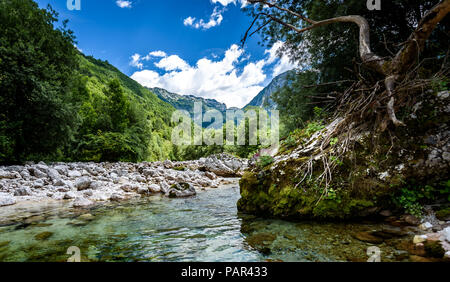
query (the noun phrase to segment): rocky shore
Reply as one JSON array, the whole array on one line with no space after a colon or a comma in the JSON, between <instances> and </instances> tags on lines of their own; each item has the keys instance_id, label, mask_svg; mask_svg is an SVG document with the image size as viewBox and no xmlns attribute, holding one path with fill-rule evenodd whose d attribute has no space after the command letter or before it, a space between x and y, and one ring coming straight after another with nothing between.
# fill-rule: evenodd
<instances>
[{"instance_id":1,"label":"rocky shore","mask_svg":"<svg viewBox=\"0 0 450 282\"><path fill-rule=\"evenodd\" d=\"M236 158L225 154L221 154L193 161L179 162L163 161L165 162L143 163L58 163L47 164L42 162L38 163L28 163L22 166L0 166L0 207L14 205L19 202L30 201L43 201L48 200L67 201L67 204L77 208L88 207L98 202L119 201L155 194L162 194L168 197L187 197L196 195L196 189L216 188L221 184L227 182L226 178L242 176L243 170L247 168L247 160Z\"/></svg>"}]
</instances>

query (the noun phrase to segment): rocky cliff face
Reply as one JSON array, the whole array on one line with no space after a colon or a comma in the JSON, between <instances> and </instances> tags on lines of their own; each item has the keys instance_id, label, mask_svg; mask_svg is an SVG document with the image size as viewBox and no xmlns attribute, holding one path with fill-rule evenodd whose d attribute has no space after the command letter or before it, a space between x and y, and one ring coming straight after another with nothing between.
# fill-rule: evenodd
<instances>
[{"instance_id":1,"label":"rocky cliff face","mask_svg":"<svg viewBox=\"0 0 450 282\"><path fill-rule=\"evenodd\" d=\"M271 83L260 92L245 108L251 106L259 107L268 110L272 109L276 109L277 107L276 103L272 99L272 94L279 90L285 86L289 83L289 76L295 74L295 70L291 70L281 74L274 78Z\"/></svg>"},{"instance_id":2,"label":"rocky cliff face","mask_svg":"<svg viewBox=\"0 0 450 282\"><path fill-rule=\"evenodd\" d=\"M242 199L237 203L240 210L248 213L299 219L311 218L318 219L344 219L377 215L385 209L396 210L392 198L404 188L409 187L413 193L421 193L423 187L441 187L444 199L437 207L448 205L447 195L450 166L450 96L448 91L436 93L431 90L415 98L414 106L402 113L402 117L407 126L384 131L364 130L364 127L352 128L324 143L324 138L329 138L329 134L341 125L342 117L331 121L328 125L313 134L304 130L298 134L296 144L283 143L279 153L270 164L265 163L263 167L256 165L248 169L240 182ZM345 144L353 144L350 148Z\"/></svg>"}]
</instances>

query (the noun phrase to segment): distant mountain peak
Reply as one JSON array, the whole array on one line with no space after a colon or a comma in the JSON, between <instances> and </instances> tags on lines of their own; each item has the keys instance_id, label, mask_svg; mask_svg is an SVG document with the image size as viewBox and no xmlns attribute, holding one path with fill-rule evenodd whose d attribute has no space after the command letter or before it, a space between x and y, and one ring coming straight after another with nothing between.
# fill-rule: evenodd
<instances>
[{"instance_id":1,"label":"distant mountain peak","mask_svg":"<svg viewBox=\"0 0 450 282\"><path fill-rule=\"evenodd\" d=\"M276 109L277 107L276 103L272 99L272 94L276 92L285 86L289 83L289 75L295 74L296 70L290 70L279 75L274 78L269 85L262 90L259 94L252 99L250 103L245 106L244 109L250 106L259 107L268 110L272 109Z\"/></svg>"}]
</instances>

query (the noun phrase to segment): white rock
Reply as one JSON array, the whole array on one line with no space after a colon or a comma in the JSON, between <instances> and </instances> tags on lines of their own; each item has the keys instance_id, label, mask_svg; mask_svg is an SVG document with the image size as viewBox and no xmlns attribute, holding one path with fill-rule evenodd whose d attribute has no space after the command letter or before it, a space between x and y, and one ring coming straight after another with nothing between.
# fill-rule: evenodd
<instances>
[{"instance_id":1,"label":"white rock","mask_svg":"<svg viewBox=\"0 0 450 282\"><path fill-rule=\"evenodd\" d=\"M416 235L415 237L414 235L413 243L416 244L425 242L427 240L427 236L425 235Z\"/></svg>"},{"instance_id":2,"label":"white rock","mask_svg":"<svg viewBox=\"0 0 450 282\"><path fill-rule=\"evenodd\" d=\"M73 192L68 192L64 195L64 199L68 200L76 198L76 194Z\"/></svg>"},{"instance_id":3,"label":"white rock","mask_svg":"<svg viewBox=\"0 0 450 282\"><path fill-rule=\"evenodd\" d=\"M142 195L143 194L147 194L149 191L149 189L145 187L139 187L137 191L137 193Z\"/></svg>"},{"instance_id":4,"label":"white rock","mask_svg":"<svg viewBox=\"0 0 450 282\"><path fill-rule=\"evenodd\" d=\"M59 187L66 186L65 180L64 182L62 179L57 179L59 180L54 181L54 184L52 185Z\"/></svg>"},{"instance_id":5,"label":"white rock","mask_svg":"<svg viewBox=\"0 0 450 282\"><path fill-rule=\"evenodd\" d=\"M93 205L93 202L85 198L81 198L82 197L75 199L75 200L72 205L74 208L78 208L87 207Z\"/></svg>"},{"instance_id":6,"label":"white rock","mask_svg":"<svg viewBox=\"0 0 450 282\"><path fill-rule=\"evenodd\" d=\"M81 177L76 180L74 184L75 188L77 188L77 190L82 191L80 190L85 190L89 188L92 182L88 177Z\"/></svg>"},{"instance_id":7,"label":"white rock","mask_svg":"<svg viewBox=\"0 0 450 282\"><path fill-rule=\"evenodd\" d=\"M48 176L45 173L38 169L34 169L33 174L35 177L40 178L45 178Z\"/></svg>"},{"instance_id":8,"label":"white rock","mask_svg":"<svg viewBox=\"0 0 450 282\"><path fill-rule=\"evenodd\" d=\"M420 229L425 231L432 228L433 226L431 223L427 222L424 223L419 226Z\"/></svg>"},{"instance_id":9,"label":"white rock","mask_svg":"<svg viewBox=\"0 0 450 282\"><path fill-rule=\"evenodd\" d=\"M69 171L67 175L69 176L67 177L74 178L80 177L82 176L80 172L76 170L71 170L73 171Z\"/></svg>"},{"instance_id":10,"label":"white rock","mask_svg":"<svg viewBox=\"0 0 450 282\"><path fill-rule=\"evenodd\" d=\"M57 170L55 169L50 168L46 170L48 177L53 181L58 181L61 177Z\"/></svg>"},{"instance_id":11,"label":"white rock","mask_svg":"<svg viewBox=\"0 0 450 282\"><path fill-rule=\"evenodd\" d=\"M63 175L67 176L68 174L68 167L64 165L57 165L59 166L55 166L54 169L58 171L61 175Z\"/></svg>"},{"instance_id":12,"label":"white rock","mask_svg":"<svg viewBox=\"0 0 450 282\"><path fill-rule=\"evenodd\" d=\"M28 180L32 177L31 176L28 170L24 169L26 170L21 171L20 174L23 179Z\"/></svg>"},{"instance_id":13,"label":"white rock","mask_svg":"<svg viewBox=\"0 0 450 282\"><path fill-rule=\"evenodd\" d=\"M14 191L14 196L28 196L32 194L31 190L27 187L20 187Z\"/></svg>"},{"instance_id":14,"label":"white rock","mask_svg":"<svg viewBox=\"0 0 450 282\"><path fill-rule=\"evenodd\" d=\"M117 193L115 193L111 195L110 200L113 201L121 201L125 199L126 198L122 195Z\"/></svg>"},{"instance_id":15,"label":"white rock","mask_svg":"<svg viewBox=\"0 0 450 282\"><path fill-rule=\"evenodd\" d=\"M109 199L109 197L105 194L101 192L94 192L92 196L89 198L94 201L101 202L108 201Z\"/></svg>"},{"instance_id":16,"label":"white rock","mask_svg":"<svg viewBox=\"0 0 450 282\"><path fill-rule=\"evenodd\" d=\"M448 241L446 242L450 242L450 227L448 227L443 230L441 232L442 236L441 234L442 239Z\"/></svg>"},{"instance_id":17,"label":"white rock","mask_svg":"<svg viewBox=\"0 0 450 282\"><path fill-rule=\"evenodd\" d=\"M36 180L33 184L33 187L36 188L42 188L44 185L44 181L41 179Z\"/></svg>"},{"instance_id":18,"label":"white rock","mask_svg":"<svg viewBox=\"0 0 450 282\"><path fill-rule=\"evenodd\" d=\"M149 184L148 190L152 193L157 193L161 192L161 186L156 184L151 184L150 186Z\"/></svg>"},{"instance_id":19,"label":"white rock","mask_svg":"<svg viewBox=\"0 0 450 282\"><path fill-rule=\"evenodd\" d=\"M16 175L13 173L1 170L0 171L0 179L12 179L16 178Z\"/></svg>"},{"instance_id":20,"label":"white rock","mask_svg":"<svg viewBox=\"0 0 450 282\"><path fill-rule=\"evenodd\" d=\"M0 193L0 207L12 205L14 205L16 202L15 198L9 194L5 193Z\"/></svg>"}]
</instances>

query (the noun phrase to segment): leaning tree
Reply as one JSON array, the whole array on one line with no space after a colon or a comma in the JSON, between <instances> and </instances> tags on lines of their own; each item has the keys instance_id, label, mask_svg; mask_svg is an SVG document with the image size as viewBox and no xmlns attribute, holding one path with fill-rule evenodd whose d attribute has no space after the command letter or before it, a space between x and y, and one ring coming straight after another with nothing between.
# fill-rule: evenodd
<instances>
[{"instance_id":1,"label":"leaning tree","mask_svg":"<svg viewBox=\"0 0 450 282\"><path fill-rule=\"evenodd\" d=\"M383 57L376 54L371 50L370 39L370 27L368 21L363 17L359 15L355 15L341 16L317 21L309 18L303 13L289 9L289 5L283 5L278 1L256 0L246 0L249 4L254 5L257 11L253 22L245 34L243 40L243 45L249 36L261 30L266 26L274 23L282 25L294 33L298 34L302 34L308 31L331 24L342 23L353 23L359 27L359 55L363 65L369 69L377 73L383 77L384 92L380 93L378 99L370 99L371 104L378 104L384 100L387 117L396 126L404 126L405 124L397 118L395 109L396 97L397 93L396 88L400 82L404 82L409 73L418 63L420 54L424 49L426 43L434 30L450 11L450 0L442 0L425 14L409 37L406 42L398 42L402 47L397 53L389 57ZM263 19L262 24L257 27L255 31L251 32L255 24L261 19ZM287 19L290 17L295 19L295 22L300 22L300 26L297 26ZM374 88L376 93L380 88L378 84ZM368 109L367 104L362 109L364 113ZM351 107L351 111L355 112L355 108ZM358 112L359 116L363 116L362 112ZM345 91L350 94L353 91ZM384 121L384 127L386 127L386 121Z\"/></svg>"}]
</instances>

